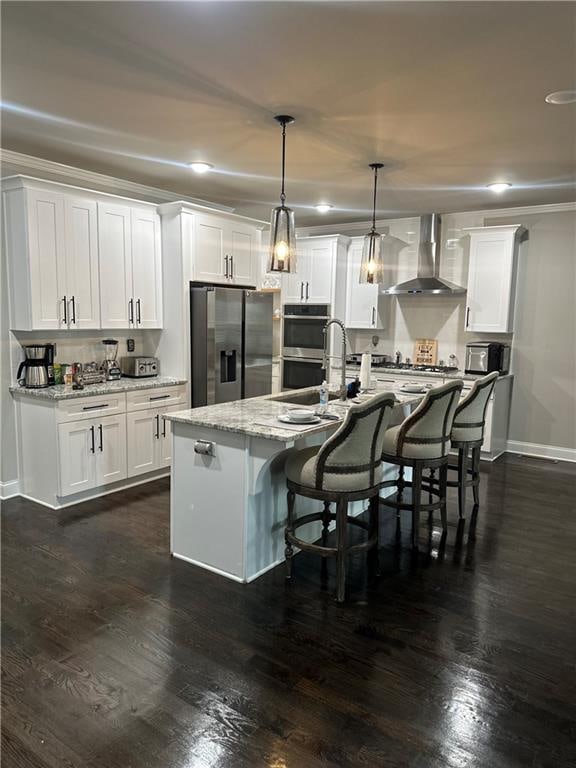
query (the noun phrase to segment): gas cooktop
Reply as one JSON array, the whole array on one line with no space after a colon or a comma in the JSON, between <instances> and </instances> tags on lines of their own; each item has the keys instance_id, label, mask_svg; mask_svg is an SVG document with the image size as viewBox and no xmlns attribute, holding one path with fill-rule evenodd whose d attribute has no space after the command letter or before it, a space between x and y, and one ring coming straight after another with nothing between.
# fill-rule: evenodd
<instances>
[{"instance_id":1,"label":"gas cooktop","mask_svg":"<svg viewBox=\"0 0 576 768\"><path fill-rule=\"evenodd\" d=\"M456 372L459 368L452 366L428 365L415 365L411 363L397 363L386 360L386 356L372 355L372 368L381 368L393 370L414 371L434 373L451 373ZM351 366L360 365L361 359L361 355L352 355L347 358L346 363Z\"/></svg>"}]
</instances>

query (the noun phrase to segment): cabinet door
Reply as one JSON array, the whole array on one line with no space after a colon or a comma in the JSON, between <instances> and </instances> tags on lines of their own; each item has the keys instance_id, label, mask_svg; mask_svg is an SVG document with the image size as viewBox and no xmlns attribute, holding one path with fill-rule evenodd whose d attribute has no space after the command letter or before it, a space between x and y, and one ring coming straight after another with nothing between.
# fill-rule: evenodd
<instances>
[{"instance_id":1,"label":"cabinet door","mask_svg":"<svg viewBox=\"0 0 576 768\"><path fill-rule=\"evenodd\" d=\"M121 480L127 477L127 450L126 427L126 416L122 414L117 416L110 416L99 420L96 426L96 485L101 486Z\"/></svg>"},{"instance_id":2,"label":"cabinet door","mask_svg":"<svg viewBox=\"0 0 576 768\"><path fill-rule=\"evenodd\" d=\"M159 411L160 416L159 421L160 428L159 432L160 436L158 443L158 464L159 468L168 467L171 465L172 453L172 434L171 423L162 416L182 409L181 406L174 406L174 407Z\"/></svg>"},{"instance_id":3,"label":"cabinet door","mask_svg":"<svg viewBox=\"0 0 576 768\"><path fill-rule=\"evenodd\" d=\"M65 295L68 299L65 277L66 258L65 245L64 199L60 194L31 189L27 194L29 251L30 266L32 330L67 328L65 316Z\"/></svg>"},{"instance_id":4,"label":"cabinet door","mask_svg":"<svg viewBox=\"0 0 576 768\"><path fill-rule=\"evenodd\" d=\"M377 285L361 284L359 280L363 242L359 242L353 242L348 253L347 270L346 328L354 329L379 329L383 327L379 309L379 290Z\"/></svg>"},{"instance_id":5,"label":"cabinet door","mask_svg":"<svg viewBox=\"0 0 576 768\"><path fill-rule=\"evenodd\" d=\"M133 209L131 213L132 263L132 281L133 289L131 294L134 298L134 312L135 326L139 328L162 328L162 267L161 252L160 219L154 211Z\"/></svg>"},{"instance_id":6,"label":"cabinet door","mask_svg":"<svg viewBox=\"0 0 576 768\"><path fill-rule=\"evenodd\" d=\"M129 303L133 298L132 290L131 217L131 209L128 207L98 203L98 211L100 288L101 328L133 328L134 308Z\"/></svg>"},{"instance_id":7,"label":"cabinet door","mask_svg":"<svg viewBox=\"0 0 576 768\"><path fill-rule=\"evenodd\" d=\"M466 330L485 333L503 333L512 332L513 289L514 250L514 235L507 231L494 231L483 233L471 233L470 257L465 325Z\"/></svg>"},{"instance_id":8,"label":"cabinet door","mask_svg":"<svg viewBox=\"0 0 576 768\"><path fill-rule=\"evenodd\" d=\"M297 241L297 245L296 272L281 274L282 281L281 285L282 289L282 304L296 304L303 303L307 300L305 291L306 283L309 279L309 258L308 245Z\"/></svg>"},{"instance_id":9,"label":"cabinet door","mask_svg":"<svg viewBox=\"0 0 576 768\"><path fill-rule=\"evenodd\" d=\"M224 222L216 217L195 215L194 229L195 227L192 273L195 281L201 281L223 283L228 282L228 271L225 260L225 227Z\"/></svg>"},{"instance_id":10,"label":"cabinet door","mask_svg":"<svg viewBox=\"0 0 576 768\"><path fill-rule=\"evenodd\" d=\"M229 257L229 275L235 284L244 285L256 285L257 276L258 232L252 228L234 224L228 230L228 234L226 250Z\"/></svg>"},{"instance_id":11,"label":"cabinet door","mask_svg":"<svg viewBox=\"0 0 576 768\"><path fill-rule=\"evenodd\" d=\"M305 272L306 276L305 297L307 302L312 303L320 303L331 304L333 299L332 295L333 247L332 243L318 243L316 244L309 244L306 250L306 259Z\"/></svg>"},{"instance_id":12,"label":"cabinet door","mask_svg":"<svg viewBox=\"0 0 576 768\"><path fill-rule=\"evenodd\" d=\"M155 418L160 414L155 408L150 410L128 413L126 417L127 433L127 472L129 478L157 469L157 448L159 419Z\"/></svg>"},{"instance_id":13,"label":"cabinet door","mask_svg":"<svg viewBox=\"0 0 576 768\"><path fill-rule=\"evenodd\" d=\"M100 327L100 311L97 212L97 205L94 201L68 196L65 200L66 251L66 278L68 306L67 318L69 329L96 329Z\"/></svg>"},{"instance_id":14,"label":"cabinet door","mask_svg":"<svg viewBox=\"0 0 576 768\"><path fill-rule=\"evenodd\" d=\"M88 490L95 486L95 426L93 421L80 421L60 424L58 428L59 462L59 496L65 496Z\"/></svg>"}]
</instances>

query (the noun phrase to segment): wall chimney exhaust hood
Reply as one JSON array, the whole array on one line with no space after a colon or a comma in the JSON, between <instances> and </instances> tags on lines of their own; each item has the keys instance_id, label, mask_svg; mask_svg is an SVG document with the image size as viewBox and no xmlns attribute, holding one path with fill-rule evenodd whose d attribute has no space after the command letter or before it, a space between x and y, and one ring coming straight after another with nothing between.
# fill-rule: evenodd
<instances>
[{"instance_id":1,"label":"wall chimney exhaust hood","mask_svg":"<svg viewBox=\"0 0 576 768\"><path fill-rule=\"evenodd\" d=\"M441 219L438 214L427 214L421 216L420 227L420 239L418 253L418 265L416 277L385 289L384 293L394 295L425 294L454 295L466 293L466 289L451 282L439 276L441 237L440 229Z\"/></svg>"}]
</instances>

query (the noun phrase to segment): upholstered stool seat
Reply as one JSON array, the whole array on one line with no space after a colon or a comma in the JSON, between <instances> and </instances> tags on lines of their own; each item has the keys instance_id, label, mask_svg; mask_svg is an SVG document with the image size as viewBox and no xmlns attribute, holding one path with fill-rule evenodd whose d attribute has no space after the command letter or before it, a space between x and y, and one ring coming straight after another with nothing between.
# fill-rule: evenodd
<instances>
[{"instance_id":1,"label":"upholstered stool seat","mask_svg":"<svg viewBox=\"0 0 576 768\"><path fill-rule=\"evenodd\" d=\"M412 510L412 548L416 553L418 546L420 512L440 510L444 532L447 528L446 507L447 469L450 446L450 437L454 416L463 384L462 380L454 380L430 390L414 411L400 425L388 429L384 437L382 461L400 466L397 480L382 482L381 487L396 486L396 499L386 498L384 503L395 508L399 514L401 510ZM423 483L423 472L426 468L434 472L439 469L439 483ZM412 499L408 504L402 500L405 487L412 489ZM406 467L412 468L412 482L404 482L404 471ZM430 499L429 503L422 503L421 495L424 490L428 492Z\"/></svg>"},{"instance_id":2,"label":"upholstered stool seat","mask_svg":"<svg viewBox=\"0 0 576 768\"><path fill-rule=\"evenodd\" d=\"M358 406L351 406L342 425L323 445L303 449L292 453L287 460L285 469L288 489L288 518L285 530L287 578L291 578L293 544L305 551L313 552L324 557L335 557L337 572L337 601L343 601L345 592L345 563L347 554L352 551L367 550L377 545L378 497L382 475L381 459L383 439L395 401L393 393L383 393ZM324 510L295 518L294 511L296 494L324 502ZM302 526L319 521L323 523L322 544L311 543L296 536L295 531ZM370 517L369 522L347 515L349 501L370 500ZM350 523L369 532L366 541L351 545L347 542L347 527ZM336 547L327 546L328 527L333 520L336 524ZM330 511L330 502L336 502L336 514Z\"/></svg>"}]
</instances>

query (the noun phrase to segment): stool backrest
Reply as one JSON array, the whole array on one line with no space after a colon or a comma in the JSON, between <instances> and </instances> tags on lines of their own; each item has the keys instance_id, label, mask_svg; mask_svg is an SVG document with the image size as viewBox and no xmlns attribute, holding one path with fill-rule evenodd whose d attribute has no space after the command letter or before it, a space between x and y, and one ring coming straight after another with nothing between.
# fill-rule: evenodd
<instances>
[{"instance_id":1,"label":"stool backrest","mask_svg":"<svg viewBox=\"0 0 576 768\"><path fill-rule=\"evenodd\" d=\"M316 487L321 488L324 474L353 474L368 473L370 487L374 485L376 468L380 467L384 436L396 401L393 393L382 393L359 405L351 406L341 427L324 443L317 456L316 469Z\"/></svg>"},{"instance_id":2,"label":"stool backrest","mask_svg":"<svg viewBox=\"0 0 576 768\"><path fill-rule=\"evenodd\" d=\"M450 438L454 417L463 385L462 380L454 380L437 387L430 389L418 407L405 419L400 428L398 436L398 447L401 452L404 443L421 444L438 444L438 458L446 456L450 449Z\"/></svg>"},{"instance_id":3,"label":"stool backrest","mask_svg":"<svg viewBox=\"0 0 576 768\"><path fill-rule=\"evenodd\" d=\"M475 381L469 393L461 400L456 409L453 426L453 439L461 441L475 441L483 438L486 409L497 379L499 375L498 372L493 372Z\"/></svg>"}]
</instances>

